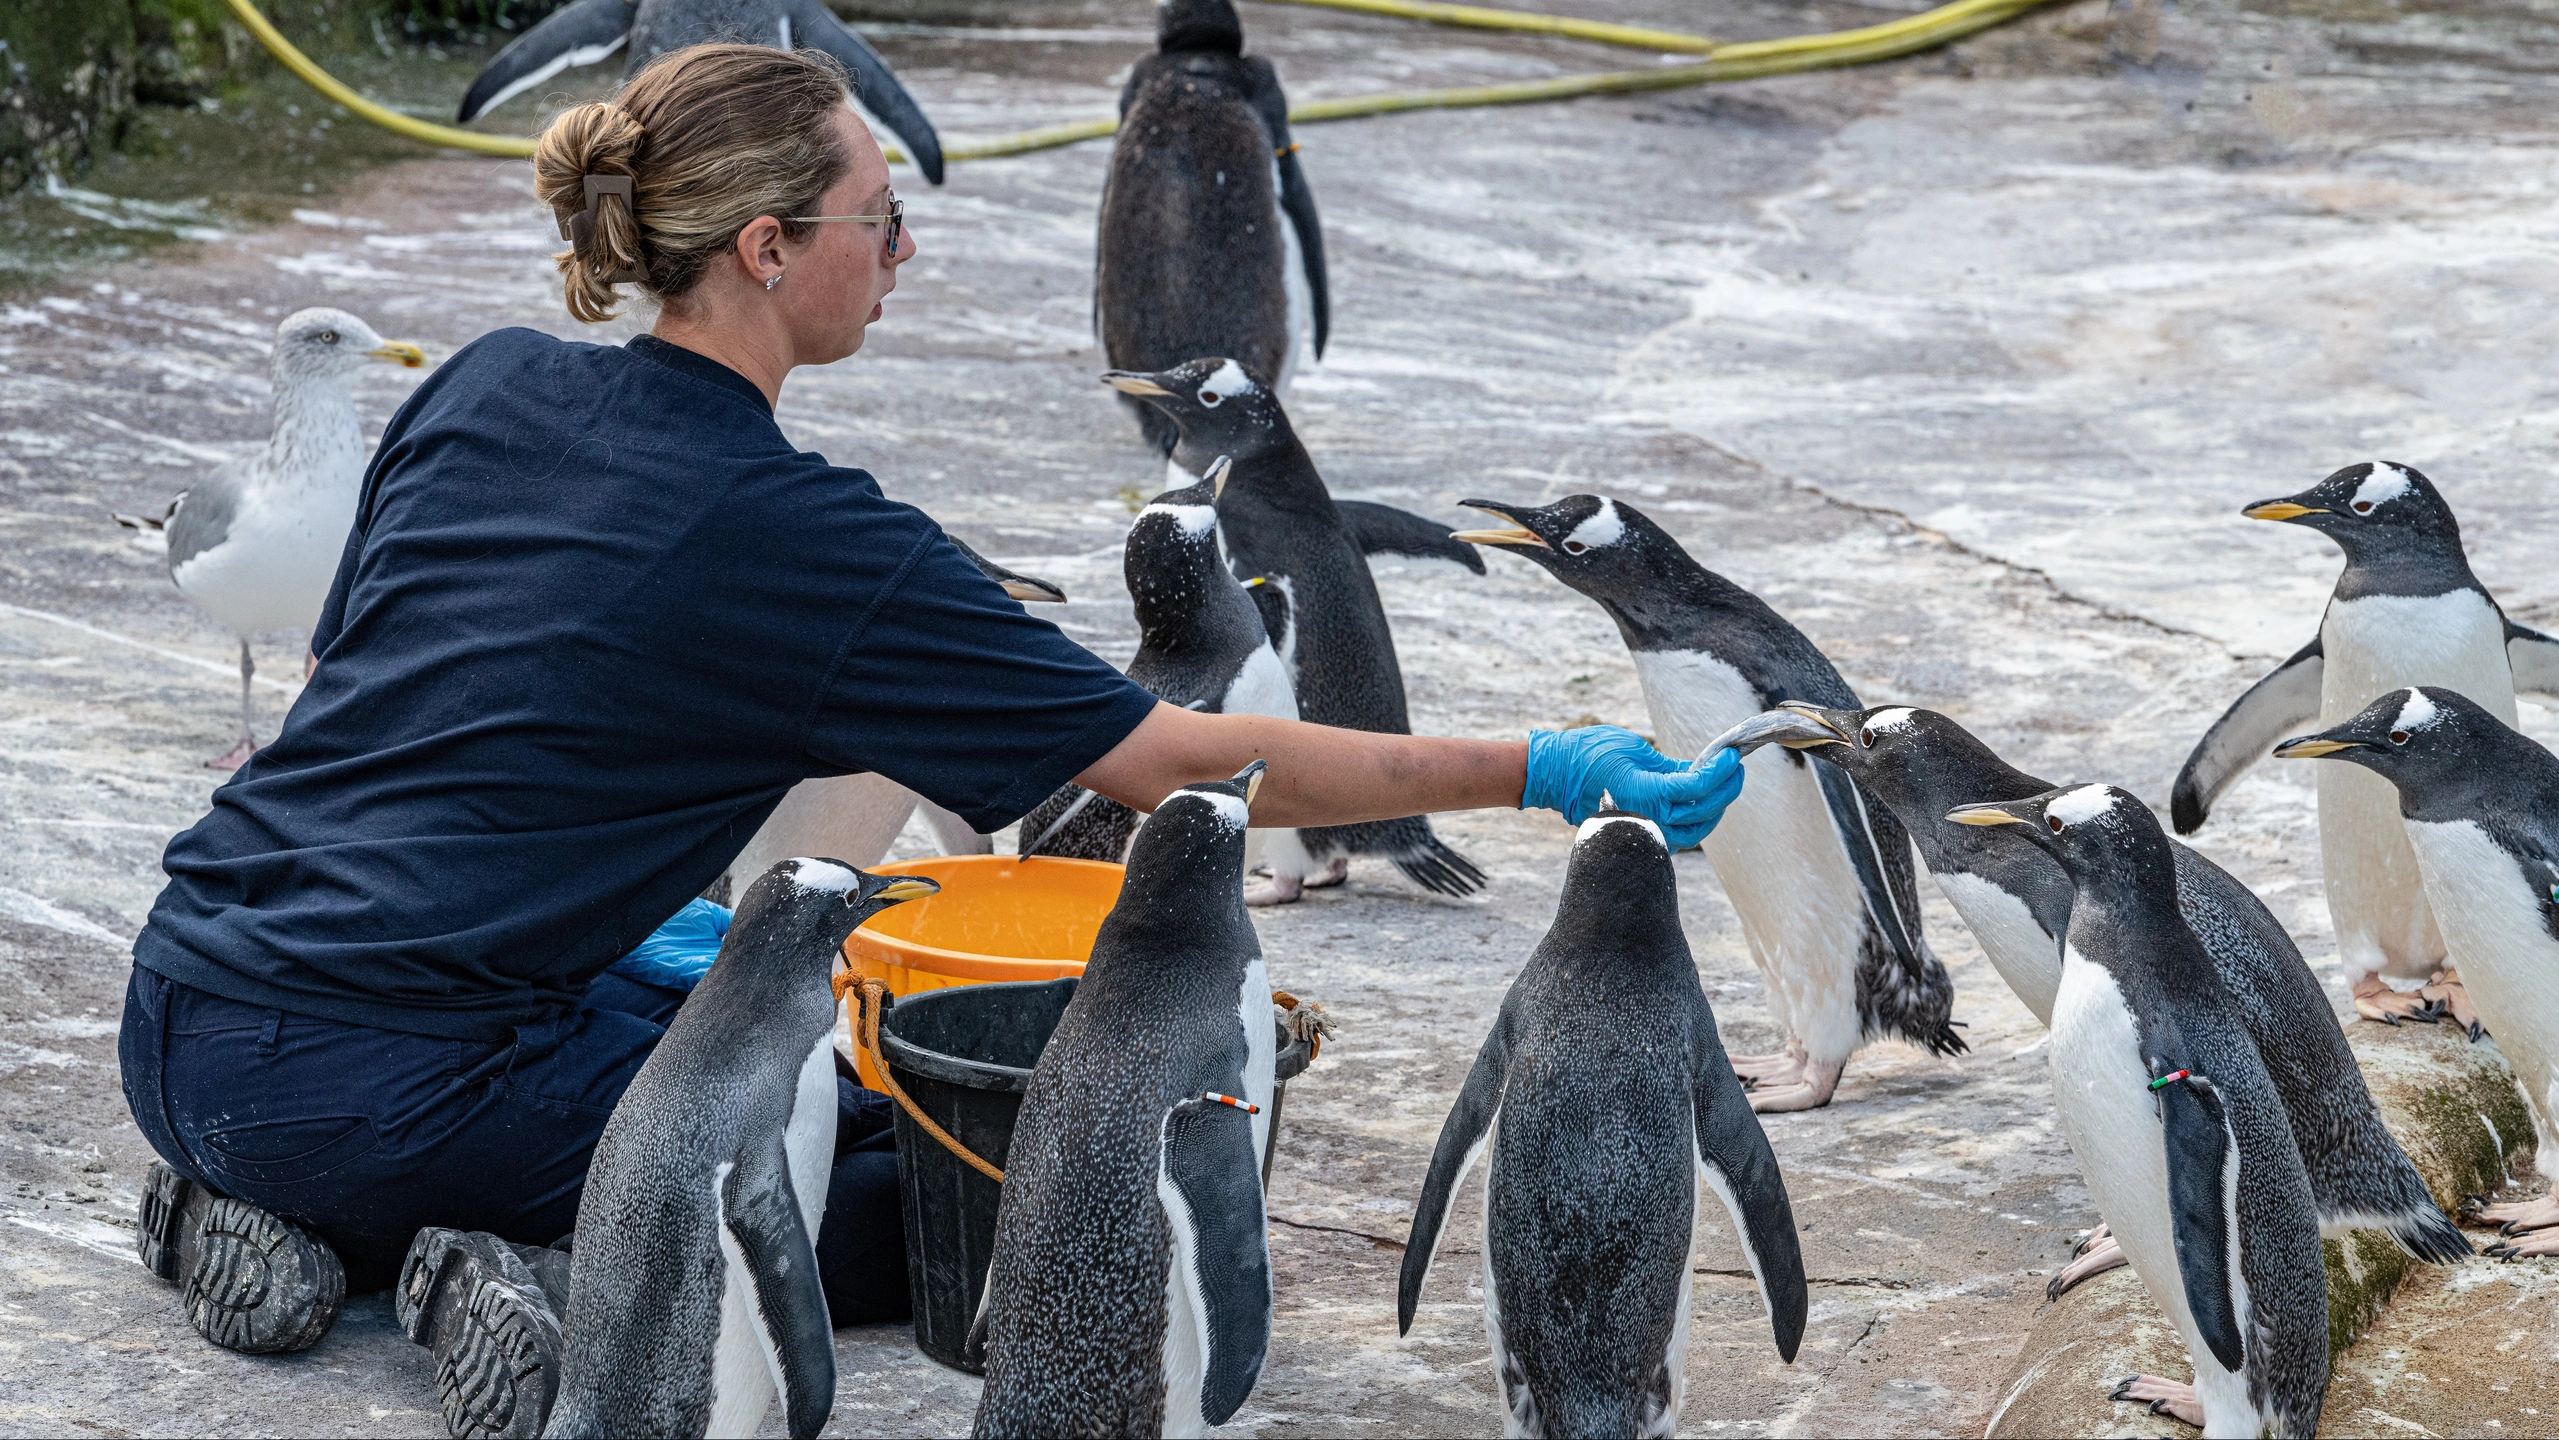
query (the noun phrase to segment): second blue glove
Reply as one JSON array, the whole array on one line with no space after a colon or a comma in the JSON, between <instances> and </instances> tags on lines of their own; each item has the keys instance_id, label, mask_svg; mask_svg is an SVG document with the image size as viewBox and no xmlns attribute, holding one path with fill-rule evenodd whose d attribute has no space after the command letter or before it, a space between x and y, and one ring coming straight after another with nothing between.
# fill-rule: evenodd
<instances>
[{"instance_id":1,"label":"second blue glove","mask_svg":"<svg viewBox=\"0 0 2559 1440\"><path fill-rule=\"evenodd\" d=\"M1531 731L1522 808L1552 808L1577 825L1603 808L1603 800L1658 824L1673 852L1693 846L1713 830L1726 809L1741 792L1743 781L1740 756L1724 750L1696 769L1663 755L1636 733L1618 726L1596 726L1562 732Z\"/></svg>"}]
</instances>

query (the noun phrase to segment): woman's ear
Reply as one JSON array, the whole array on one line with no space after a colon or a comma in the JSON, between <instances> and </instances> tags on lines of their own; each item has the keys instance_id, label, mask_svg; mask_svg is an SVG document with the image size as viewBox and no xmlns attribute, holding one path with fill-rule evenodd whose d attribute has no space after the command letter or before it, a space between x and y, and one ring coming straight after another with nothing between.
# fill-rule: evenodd
<instances>
[{"instance_id":1,"label":"woman's ear","mask_svg":"<svg viewBox=\"0 0 2559 1440\"><path fill-rule=\"evenodd\" d=\"M735 251L747 277L758 284L764 284L781 274L785 264L780 223L773 216L757 216L742 229L735 243Z\"/></svg>"}]
</instances>

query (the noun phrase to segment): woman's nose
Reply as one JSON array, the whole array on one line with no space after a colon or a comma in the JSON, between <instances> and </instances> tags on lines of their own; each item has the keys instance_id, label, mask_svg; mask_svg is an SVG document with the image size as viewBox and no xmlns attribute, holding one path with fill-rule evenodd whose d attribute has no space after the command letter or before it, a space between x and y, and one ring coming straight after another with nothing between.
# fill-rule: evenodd
<instances>
[{"instance_id":1,"label":"woman's nose","mask_svg":"<svg viewBox=\"0 0 2559 1440\"><path fill-rule=\"evenodd\" d=\"M891 257L892 264L902 264L911 259L919 252L914 229L910 226L902 226L898 247Z\"/></svg>"}]
</instances>

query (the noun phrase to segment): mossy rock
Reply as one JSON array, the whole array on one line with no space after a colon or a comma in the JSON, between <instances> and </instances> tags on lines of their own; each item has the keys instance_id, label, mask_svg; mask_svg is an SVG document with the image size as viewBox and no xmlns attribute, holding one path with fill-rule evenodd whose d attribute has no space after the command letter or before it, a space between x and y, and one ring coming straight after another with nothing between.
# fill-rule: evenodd
<instances>
[{"instance_id":1,"label":"mossy rock","mask_svg":"<svg viewBox=\"0 0 2559 1440\"><path fill-rule=\"evenodd\" d=\"M2467 1195L2493 1193L2531 1164L2536 1146L2534 1126L2520 1090L2491 1037L2472 1043L2461 1028L2448 1024L2390 1026L2360 1020L2346 1028L2347 1039L2385 1121L2423 1177L2438 1205L2453 1214Z\"/></svg>"}]
</instances>

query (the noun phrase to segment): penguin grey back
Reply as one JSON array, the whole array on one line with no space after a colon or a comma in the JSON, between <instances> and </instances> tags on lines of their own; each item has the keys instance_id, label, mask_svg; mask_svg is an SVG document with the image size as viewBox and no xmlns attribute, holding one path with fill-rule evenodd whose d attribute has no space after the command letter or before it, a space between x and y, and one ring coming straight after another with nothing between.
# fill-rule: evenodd
<instances>
[{"instance_id":1,"label":"penguin grey back","mask_svg":"<svg viewBox=\"0 0 2559 1440\"><path fill-rule=\"evenodd\" d=\"M1170 0L1159 7L1159 51L1136 62L1121 95L1121 120L1100 212L1095 294L1096 323L1112 368L1152 373L1201 355L1232 356L1277 382L1287 374L1293 355L1289 266L1294 238L1299 282L1310 291L1318 355L1329 323L1320 224L1288 130L1286 97L1269 60L1242 56L1243 35L1230 0ZM1169 455L1179 432L1160 412L1131 403L1150 445Z\"/></svg>"},{"instance_id":2,"label":"penguin grey back","mask_svg":"<svg viewBox=\"0 0 2559 1440\"><path fill-rule=\"evenodd\" d=\"M1637 818L1606 811L1586 823L1569 863L1555 920L1509 992L1437 1143L1406 1250L1399 1289L1399 1324L1408 1329L1462 1177L1488 1145L1486 1317L1512 1434L1670 1434L1676 1425L1684 1362L1673 1341L1682 1335L1700 1170L1729 1208L1764 1295L1780 1356L1792 1359L1806 1318L1807 1295L1790 1207L1771 1150L1723 1050L1680 925L1672 866L1656 829Z\"/></svg>"},{"instance_id":3,"label":"penguin grey back","mask_svg":"<svg viewBox=\"0 0 2559 1440\"><path fill-rule=\"evenodd\" d=\"M556 1436L704 1433L711 1417L726 1268L720 1237L725 1229L755 1264L763 1318L785 1371L785 1414L794 1436L815 1434L834 1398L832 1336L783 1146L801 1068L838 1013L829 978L845 936L881 907L929 890L932 882L871 876L839 862L797 858L779 863L749 887L712 968L680 1010L618 1103L592 1156L580 1204L560 1387L546 1433Z\"/></svg>"},{"instance_id":4,"label":"penguin grey back","mask_svg":"<svg viewBox=\"0 0 2559 1440\"><path fill-rule=\"evenodd\" d=\"M978 1436L1159 1434L1165 1425L1168 1287L1177 1242L1165 1201L1169 1135L1203 1094L1240 1095L1248 1044L1239 1019L1239 992L1260 948L1242 903L1241 870L1249 794L1260 762L1232 781L1187 787L1166 800L1137 832L1120 898L1098 933L1083 979L1036 1066L1015 1125L982 1314L987 1380L973 1430ZM1248 1215L1192 1216L1206 1237L1198 1265L1215 1310L1220 1294L1260 1317L1260 1341L1244 1332L1221 1346L1214 1312L1203 1395L1209 1424L1223 1422L1258 1373L1267 1336L1269 1294L1257 1172L1244 1117L1236 1112L1231 1162L1249 1183Z\"/></svg>"}]
</instances>

